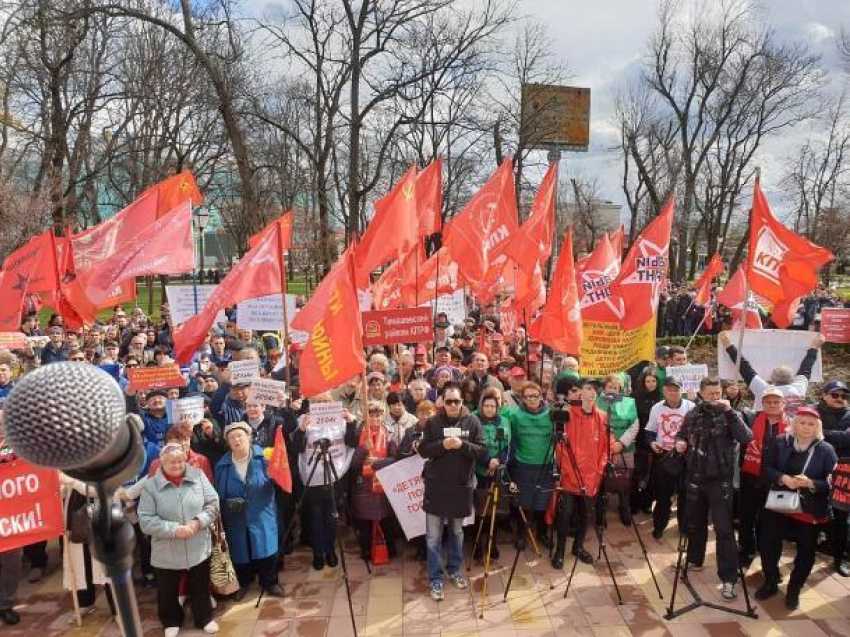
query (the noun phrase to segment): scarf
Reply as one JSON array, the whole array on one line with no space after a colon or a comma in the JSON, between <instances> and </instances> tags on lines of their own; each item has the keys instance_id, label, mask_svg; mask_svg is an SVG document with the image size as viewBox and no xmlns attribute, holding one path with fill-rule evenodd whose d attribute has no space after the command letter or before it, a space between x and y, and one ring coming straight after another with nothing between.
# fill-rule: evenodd
<instances>
[{"instance_id":1,"label":"scarf","mask_svg":"<svg viewBox=\"0 0 850 637\"><path fill-rule=\"evenodd\" d=\"M767 415L763 411L758 413L753 424L753 438L746 448L743 462L741 466L741 471L749 475L759 477L762 472L763 459L765 444L773 440L787 429L789 422L787 414L783 411L772 432L768 432L769 423Z\"/></svg>"},{"instance_id":2,"label":"scarf","mask_svg":"<svg viewBox=\"0 0 850 637\"><path fill-rule=\"evenodd\" d=\"M367 424L361 428L359 442L359 446L365 447L370 458L387 458L387 444L385 427L382 425L375 429ZM372 491L376 493L382 493L383 490L378 480L374 479L374 466L368 466L364 464L361 474L364 477L372 477Z\"/></svg>"}]
</instances>

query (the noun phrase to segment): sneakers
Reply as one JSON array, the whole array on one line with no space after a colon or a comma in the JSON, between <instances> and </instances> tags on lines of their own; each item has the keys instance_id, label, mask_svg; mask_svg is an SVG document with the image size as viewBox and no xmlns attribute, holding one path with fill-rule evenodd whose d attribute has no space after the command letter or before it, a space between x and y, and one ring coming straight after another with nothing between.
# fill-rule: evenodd
<instances>
[{"instance_id":1,"label":"sneakers","mask_svg":"<svg viewBox=\"0 0 850 637\"><path fill-rule=\"evenodd\" d=\"M736 599L737 595L734 582L725 582L722 584L721 595L723 599L729 601Z\"/></svg>"},{"instance_id":2,"label":"sneakers","mask_svg":"<svg viewBox=\"0 0 850 637\"><path fill-rule=\"evenodd\" d=\"M177 637L180 631L180 627L169 627L164 629L164 633L165 637Z\"/></svg>"},{"instance_id":3,"label":"sneakers","mask_svg":"<svg viewBox=\"0 0 850 637\"><path fill-rule=\"evenodd\" d=\"M0 610L0 619L4 624L11 625L17 625L20 621L20 616L17 612L10 608Z\"/></svg>"},{"instance_id":4,"label":"sneakers","mask_svg":"<svg viewBox=\"0 0 850 637\"><path fill-rule=\"evenodd\" d=\"M44 574L44 570L38 567L34 567L29 572L27 578L29 583L34 583L39 582L42 578Z\"/></svg>"},{"instance_id":5,"label":"sneakers","mask_svg":"<svg viewBox=\"0 0 850 637\"><path fill-rule=\"evenodd\" d=\"M215 621L211 621L203 627L204 632L210 634L217 633L219 630L219 625Z\"/></svg>"},{"instance_id":6,"label":"sneakers","mask_svg":"<svg viewBox=\"0 0 850 637\"><path fill-rule=\"evenodd\" d=\"M332 551L325 555L325 562L329 568L334 568L337 566L339 561L336 553Z\"/></svg>"},{"instance_id":7,"label":"sneakers","mask_svg":"<svg viewBox=\"0 0 850 637\"><path fill-rule=\"evenodd\" d=\"M453 585L460 590L464 590L467 589L468 585L467 581L460 571L452 574L450 573L448 576Z\"/></svg>"},{"instance_id":8,"label":"sneakers","mask_svg":"<svg viewBox=\"0 0 850 637\"><path fill-rule=\"evenodd\" d=\"M433 600L438 601L442 601L444 598L444 592L442 582L432 582L430 586L430 595Z\"/></svg>"}]
</instances>

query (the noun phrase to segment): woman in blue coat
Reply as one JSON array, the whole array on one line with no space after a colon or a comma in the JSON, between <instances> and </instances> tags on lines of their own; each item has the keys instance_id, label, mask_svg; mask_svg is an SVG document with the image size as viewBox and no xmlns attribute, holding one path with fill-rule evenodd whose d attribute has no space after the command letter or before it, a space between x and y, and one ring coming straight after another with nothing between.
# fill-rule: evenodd
<instances>
[{"instance_id":1,"label":"woman in blue coat","mask_svg":"<svg viewBox=\"0 0 850 637\"><path fill-rule=\"evenodd\" d=\"M278 551L278 534L274 484L267 471L268 463L261 448L251 444L251 428L246 422L233 422L225 428L224 437L230 449L215 466L215 483L220 498L223 523L232 559L241 588L235 596L238 601L245 597L247 589L256 577L268 596L283 597L283 590L278 581L277 563Z\"/></svg>"}]
</instances>

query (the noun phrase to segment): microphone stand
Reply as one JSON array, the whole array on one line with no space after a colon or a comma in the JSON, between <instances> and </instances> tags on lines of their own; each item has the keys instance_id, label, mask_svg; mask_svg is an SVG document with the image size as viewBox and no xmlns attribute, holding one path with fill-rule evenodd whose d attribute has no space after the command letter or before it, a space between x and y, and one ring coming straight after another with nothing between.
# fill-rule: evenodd
<instances>
[{"instance_id":1,"label":"microphone stand","mask_svg":"<svg viewBox=\"0 0 850 637\"><path fill-rule=\"evenodd\" d=\"M132 527L125 518L119 504L113 501L102 481L95 484L98 498L98 507L91 520L92 531L90 544L93 557L103 564L106 574L109 578L117 613L117 620L123 637L144 637L132 578L133 554L135 543L135 535Z\"/></svg>"}]
</instances>

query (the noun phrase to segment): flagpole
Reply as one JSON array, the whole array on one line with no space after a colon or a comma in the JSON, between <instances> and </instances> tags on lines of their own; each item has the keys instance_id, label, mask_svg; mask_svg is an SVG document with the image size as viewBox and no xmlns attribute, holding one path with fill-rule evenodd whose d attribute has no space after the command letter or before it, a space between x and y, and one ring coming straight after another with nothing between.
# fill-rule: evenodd
<instances>
[{"instance_id":1,"label":"flagpole","mask_svg":"<svg viewBox=\"0 0 850 637\"><path fill-rule=\"evenodd\" d=\"M702 319L696 328L685 348L686 352L689 349L693 341L701 328L706 321L713 309L712 305L710 304L705 306L705 310L704 315Z\"/></svg>"},{"instance_id":2,"label":"flagpole","mask_svg":"<svg viewBox=\"0 0 850 637\"><path fill-rule=\"evenodd\" d=\"M740 373L741 363L743 356L743 345L747 322L747 314L749 310L750 287L749 268L747 268L745 279L745 289L743 311L743 320L740 329L737 346L736 379L741 377ZM761 171L761 167L756 167L756 173L754 191L755 196L755 188L758 188L760 184ZM751 206L750 217L750 232L752 232L752 216L753 212ZM748 253L748 261L754 256Z\"/></svg>"},{"instance_id":3,"label":"flagpole","mask_svg":"<svg viewBox=\"0 0 850 637\"><path fill-rule=\"evenodd\" d=\"M199 315L198 285L197 253L193 257L193 264L192 283L193 289L194 311L195 315ZM190 216L192 220L192 225L194 229L196 226L194 214L191 197L189 197L188 202L190 209ZM193 252L196 248L194 237L193 239ZM199 232L201 231L199 227Z\"/></svg>"},{"instance_id":4,"label":"flagpole","mask_svg":"<svg viewBox=\"0 0 850 637\"><path fill-rule=\"evenodd\" d=\"M437 313L438 305L437 301L438 297L440 272L440 264L439 249L436 253L436 267L434 297L433 313L432 320L436 317ZM442 249L444 245L443 236L443 227L442 216L441 214L440 237L440 249ZM436 346L436 337L432 342L432 364L435 360Z\"/></svg>"},{"instance_id":5,"label":"flagpole","mask_svg":"<svg viewBox=\"0 0 850 637\"><path fill-rule=\"evenodd\" d=\"M286 257L287 251L284 250L283 241L283 234L279 224L277 229L278 237L278 250L281 256L279 271L281 292L284 342L283 343L283 354L285 362L284 374L287 390L291 392L291 383L290 360L289 342L290 338L288 324L288 315L286 299Z\"/></svg>"}]
</instances>

